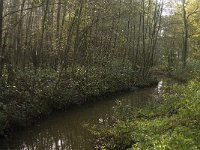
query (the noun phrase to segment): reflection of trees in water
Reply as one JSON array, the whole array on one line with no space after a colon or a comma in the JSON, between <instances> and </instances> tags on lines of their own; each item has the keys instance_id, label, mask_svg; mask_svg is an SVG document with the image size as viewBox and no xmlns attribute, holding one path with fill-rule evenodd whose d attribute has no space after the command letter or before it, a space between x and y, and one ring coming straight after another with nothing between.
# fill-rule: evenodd
<instances>
[{"instance_id":1,"label":"reflection of trees in water","mask_svg":"<svg viewBox=\"0 0 200 150\"><path fill-rule=\"evenodd\" d=\"M18 137L13 137L12 141L11 139L10 141L10 145L8 144L10 146L6 146L3 149L9 148L10 149L33 150L89 150L88 147L90 145L88 139L90 139L86 136L89 136L86 130L81 129L81 127L80 122L76 120L76 118L68 120L67 121L67 118L60 119L63 117L59 117L47 123L42 125L43 126L36 127L30 132L20 134ZM61 122L56 122L59 121Z\"/></svg>"},{"instance_id":2,"label":"reflection of trees in water","mask_svg":"<svg viewBox=\"0 0 200 150\"><path fill-rule=\"evenodd\" d=\"M36 132L37 134L32 135L32 137L31 138L27 140L26 139L22 139L19 141L25 141L22 143L18 143L19 147L19 149L44 150L64 150L62 149L71 150L83 150L86 144L88 144L86 140L82 135L85 135L85 133L81 133L79 128L76 126L74 126L73 131L71 128L67 128L67 126L66 124L66 128L60 128L63 130L59 130L56 128L52 127L42 131L43 132Z\"/></svg>"},{"instance_id":3,"label":"reflection of trees in water","mask_svg":"<svg viewBox=\"0 0 200 150\"><path fill-rule=\"evenodd\" d=\"M138 108L144 107L146 105L150 103L148 102L151 102L153 97L152 96L153 93L155 88L149 88L151 89L146 89L136 92L134 93L136 94L131 94L127 97L125 97L122 101L123 105L127 105Z\"/></svg>"},{"instance_id":4,"label":"reflection of trees in water","mask_svg":"<svg viewBox=\"0 0 200 150\"><path fill-rule=\"evenodd\" d=\"M165 78L163 78L159 83L153 94L152 94L154 102L153 100L153 104L158 104L163 102L162 99L163 101L163 96L162 98L163 93L168 93L171 89L171 85L174 85L175 82L178 82L171 79Z\"/></svg>"},{"instance_id":5,"label":"reflection of trees in water","mask_svg":"<svg viewBox=\"0 0 200 150\"><path fill-rule=\"evenodd\" d=\"M87 150L86 146L89 145L89 141L87 141L86 137L87 133L83 133L87 131L85 131L79 132L81 131L79 126L75 126L74 124L74 128L68 128L67 129L68 125L64 125L62 126L67 128L61 128L61 130L57 130L59 129L53 127L42 130L42 132L37 132L36 130L34 135L29 135L31 136L26 139L18 139L18 143L16 140L15 143L17 149L43 150L53 150L67 149L72 150L70 149L77 150L81 150L85 149ZM12 145L10 148L12 149ZM82 136L83 134L84 136L84 137Z\"/></svg>"},{"instance_id":6,"label":"reflection of trees in water","mask_svg":"<svg viewBox=\"0 0 200 150\"><path fill-rule=\"evenodd\" d=\"M66 113L58 113L50 117L49 119L42 123L38 127L34 127L31 131L26 132L22 132L18 134L10 141L10 146L5 146L6 148L10 147L10 149L35 150L94 150L91 147L90 141L92 138L86 130L81 127L81 123L86 122L92 123L109 124L113 124L117 119L115 115L114 116L114 111L113 107L117 107L116 101L119 100L122 106L126 106L130 108L131 111L137 111L138 108L141 108L154 100L152 95L157 94L153 92L156 92L155 88L147 88L149 89L138 90L138 91L113 98L109 98L105 100L95 102L94 104L90 104L76 109L73 109ZM0 143L1 146L1 140Z\"/></svg>"},{"instance_id":7,"label":"reflection of trees in water","mask_svg":"<svg viewBox=\"0 0 200 150\"><path fill-rule=\"evenodd\" d=\"M114 113L113 117L114 115L115 120L127 120L134 119L137 115L138 111L144 107L145 107L151 103L152 103L154 97L153 97L155 89L156 88L149 88L147 89L139 90L135 92L125 96L118 99L115 106L113 107Z\"/></svg>"}]
</instances>

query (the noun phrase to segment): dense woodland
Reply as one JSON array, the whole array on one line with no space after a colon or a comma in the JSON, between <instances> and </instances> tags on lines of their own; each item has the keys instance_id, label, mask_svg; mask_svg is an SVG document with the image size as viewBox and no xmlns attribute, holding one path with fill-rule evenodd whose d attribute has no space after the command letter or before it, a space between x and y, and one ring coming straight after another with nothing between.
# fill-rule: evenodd
<instances>
[{"instance_id":1,"label":"dense woodland","mask_svg":"<svg viewBox=\"0 0 200 150\"><path fill-rule=\"evenodd\" d=\"M159 63L154 66L153 70L163 75L174 79L179 82L170 86L164 87L164 92L161 96L161 101L152 104L142 109L133 108L129 106L124 106L119 103L115 111L114 115L117 119L113 126L108 123L92 125L85 124L90 131L90 132L97 137L96 146L101 149L126 150L124 149L132 150L139 149L172 150L176 149L185 150L196 150L200 149L200 128L199 130L200 122L200 102L199 95L200 87L199 89L200 77L200 50L200 5L200 1L196 0L176 0L172 1L164 1L163 13L160 27L160 31L158 35L157 50L159 57L155 58Z\"/></svg>"},{"instance_id":2,"label":"dense woodland","mask_svg":"<svg viewBox=\"0 0 200 150\"><path fill-rule=\"evenodd\" d=\"M15 124L27 119L27 117L37 117L52 108L61 108L72 103L82 103L87 98L93 96L100 95L130 88L135 85L140 86L148 85L154 80L150 75L150 70L155 62L155 56L157 49L156 45L161 25L161 16L163 5L160 1L126 1L118 0L114 1L106 0L99 1L91 0L75 0L71 1L61 0L44 0L42 1L18 0L1 1L1 45L1 64L0 68L2 106L6 106L6 117L10 120L8 124ZM17 116L15 110L20 110L21 112L17 111Z\"/></svg>"},{"instance_id":3,"label":"dense woodland","mask_svg":"<svg viewBox=\"0 0 200 150\"><path fill-rule=\"evenodd\" d=\"M33 69L35 76L40 70L47 69L51 69L60 72L60 76L67 70L71 76L77 71L77 67L81 67L86 73L92 66L105 69L108 65L112 65L116 61L121 65L120 72L126 71L126 69L139 70L143 77L147 76L149 72L149 68L153 66L158 34L160 27L161 20L162 4L158 1L124 1L120 0L112 1L103 1L87 0L83 1L47 0L40 1L40 0L13 0L9 1L2 1L1 42L1 67L0 74L3 78L3 82L14 82L17 72L24 73ZM5 80L6 71L8 76Z\"/></svg>"},{"instance_id":4,"label":"dense woodland","mask_svg":"<svg viewBox=\"0 0 200 150\"><path fill-rule=\"evenodd\" d=\"M48 114L54 110L66 108L73 104L80 104L96 97L119 91L131 89L138 87L148 87L158 82L155 72L175 76L185 81L192 82L188 86L194 83L199 84L200 54L200 1L196 0L112 0L0 0L0 135L8 134L11 129L29 124ZM141 134L137 136L141 139L126 139L131 143L120 143L118 135L104 135L105 130L112 134L116 132L109 129L103 129L103 136L113 136L119 144L110 145L109 141L105 141L104 148L113 149L122 149L132 144L137 140L146 141L146 143L137 143L133 145L133 149L137 147L146 149L156 144L149 141L160 140L154 137L148 141L144 140ZM159 114L159 110L151 116L144 114L142 115L151 118L161 117L171 109L178 110L180 105L169 103L173 105L168 110L167 103L164 111ZM151 124L151 122L143 122L140 120L136 122L138 126L132 127L133 121L130 123L132 128L141 132L146 132L140 128L143 124L146 129L153 130L146 124ZM191 123L195 129L199 123L199 112L196 110L196 117ZM199 133L199 128L193 144L196 149L200 148L197 144ZM199 87L195 86L185 91L188 95L188 91L197 92ZM116 125L116 131L121 124L129 131L126 127L126 121L122 120L123 121ZM199 110L196 106L200 103L196 96L195 105L189 108ZM180 96L182 90L186 88L182 87L177 87L180 91L173 90ZM177 99L185 97L190 101L190 97L184 95L176 98ZM195 78L195 82L189 81ZM161 132L155 134L161 135Z\"/></svg>"}]
</instances>

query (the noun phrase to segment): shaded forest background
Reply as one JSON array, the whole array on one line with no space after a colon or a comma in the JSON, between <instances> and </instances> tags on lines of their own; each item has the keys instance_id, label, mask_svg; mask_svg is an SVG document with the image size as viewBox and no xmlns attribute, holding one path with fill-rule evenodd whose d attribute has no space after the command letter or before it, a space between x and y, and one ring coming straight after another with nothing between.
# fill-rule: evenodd
<instances>
[{"instance_id":1,"label":"shaded forest background","mask_svg":"<svg viewBox=\"0 0 200 150\"><path fill-rule=\"evenodd\" d=\"M119 0L113 1L103 0L99 1L91 0L85 0L81 1L75 0L70 1L60 0L35 0L31 1L24 0L2 1L1 18L1 29L0 33L2 37L0 41L1 53L1 65L0 74L6 82L13 82L16 78L14 74L18 72L23 72L33 70L36 75L40 69L52 69L60 72L60 75L67 70L72 76L76 72L78 68L88 72L91 67L98 67L98 72L101 72L102 68L104 73L109 71L112 65L119 65L118 72L124 72L128 69L141 72L143 78L149 74L149 69L154 65L154 57L161 18L162 4L157 1L131 1L133 0L125 1ZM7 77L3 76L7 71Z\"/></svg>"}]
</instances>

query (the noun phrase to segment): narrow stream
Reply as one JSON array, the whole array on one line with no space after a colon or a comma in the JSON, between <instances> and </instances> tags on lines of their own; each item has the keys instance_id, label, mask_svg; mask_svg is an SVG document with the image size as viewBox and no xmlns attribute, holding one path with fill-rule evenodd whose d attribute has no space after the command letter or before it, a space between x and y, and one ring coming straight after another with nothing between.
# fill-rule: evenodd
<instances>
[{"instance_id":1,"label":"narrow stream","mask_svg":"<svg viewBox=\"0 0 200 150\"><path fill-rule=\"evenodd\" d=\"M155 87L139 90L111 98L103 99L93 103L83 105L72 109L65 112L59 112L55 113L46 120L31 128L26 130L13 133L12 137L9 141L3 140L0 141L0 149L5 150L12 150L16 149L17 150L92 150L94 149L91 143L92 137L82 126L83 122L96 123L100 122L106 119L112 118L113 110L112 108L117 105L116 102L121 100L122 105L128 105L136 107L143 107L149 103L155 100L159 97L162 87L164 83L162 80L157 87Z\"/></svg>"}]
</instances>

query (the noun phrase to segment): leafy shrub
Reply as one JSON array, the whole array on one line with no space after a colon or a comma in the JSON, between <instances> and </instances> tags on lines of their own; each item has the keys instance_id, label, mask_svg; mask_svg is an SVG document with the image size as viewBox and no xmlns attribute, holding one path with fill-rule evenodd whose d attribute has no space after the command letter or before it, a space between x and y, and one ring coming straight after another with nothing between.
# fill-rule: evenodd
<instances>
[{"instance_id":1,"label":"leafy shrub","mask_svg":"<svg viewBox=\"0 0 200 150\"><path fill-rule=\"evenodd\" d=\"M135 72L129 67L123 69L123 64L116 60L114 61L106 62L105 66L96 65L85 67L87 66L83 66L77 65L73 68L68 68L62 72L57 71L52 69L38 69L36 73L33 69L26 69L26 72L19 70L15 71L15 80L11 82L5 81L5 85L0 87L0 101L6 108L4 112L0 110L1 115L2 117L0 121L0 132L3 132L4 129L13 126L25 126L27 122L31 120L38 119L43 115L47 114L53 110L51 109L61 109L66 107L72 104L79 104L85 102L86 98L89 97L114 92L121 90L128 89L132 86L135 85L137 80ZM127 63L127 65L131 65Z\"/></svg>"},{"instance_id":2,"label":"leafy shrub","mask_svg":"<svg viewBox=\"0 0 200 150\"><path fill-rule=\"evenodd\" d=\"M116 115L117 121L112 125L100 125L93 126L90 130L97 138L99 142L99 147L103 149L127 149L132 150L137 149L141 149L172 150L176 149L185 150L196 150L200 149L200 127L200 81L198 78L191 81L186 85L174 85L169 92L164 94L162 104L153 105L142 110L135 112L129 107L121 108L119 105L117 116ZM133 148L128 148L131 144Z\"/></svg>"}]
</instances>

